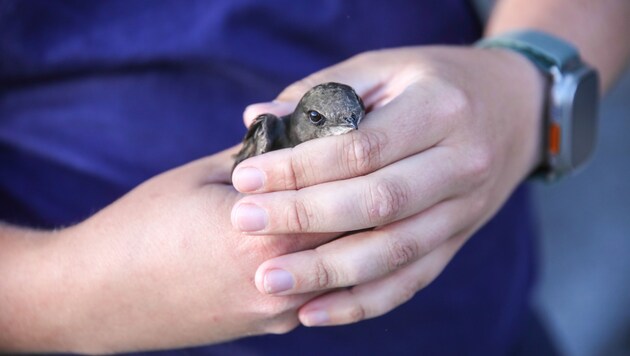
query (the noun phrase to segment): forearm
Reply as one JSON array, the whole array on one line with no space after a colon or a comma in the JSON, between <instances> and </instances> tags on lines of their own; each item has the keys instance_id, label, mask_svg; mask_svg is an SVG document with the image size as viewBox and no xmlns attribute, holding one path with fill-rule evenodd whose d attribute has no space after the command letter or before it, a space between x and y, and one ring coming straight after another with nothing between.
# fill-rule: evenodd
<instances>
[{"instance_id":1,"label":"forearm","mask_svg":"<svg viewBox=\"0 0 630 356\"><path fill-rule=\"evenodd\" d=\"M54 261L59 257L49 252L53 251L54 239L54 233L13 227L6 225L0 225L0 351L41 351L44 344L49 349L63 346L59 344L61 338L57 335L55 324L64 322L57 312L61 310L59 302L63 296L64 285L59 284L59 267Z\"/></svg>"},{"instance_id":2,"label":"forearm","mask_svg":"<svg viewBox=\"0 0 630 356\"><path fill-rule=\"evenodd\" d=\"M586 0L503 0L498 1L486 29L486 35L495 35L507 31L528 28L537 29L554 34L576 45L585 61L596 68L599 72L603 91L607 90L613 83L623 69L630 56L630 42L626 38L630 30L630 1L624 0L602 0L598 1Z\"/></svg>"}]
</instances>

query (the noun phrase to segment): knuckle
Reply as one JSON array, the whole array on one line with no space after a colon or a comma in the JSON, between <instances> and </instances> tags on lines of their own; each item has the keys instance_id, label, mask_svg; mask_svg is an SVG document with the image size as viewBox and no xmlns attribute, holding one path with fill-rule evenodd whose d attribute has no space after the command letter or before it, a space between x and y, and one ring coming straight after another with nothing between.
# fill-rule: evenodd
<instances>
[{"instance_id":1,"label":"knuckle","mask_svg":"<svg viewBox=\"0 0 630 356\"><path fill-rule=\"evenodd\" d=\"M299 189L312 184L316 181L316 176L317 172L313 161L314 157L307 152L293 148L290 158L290 167L284 175L286 180L292 184L288 185L293 189Z\"/></svg>"},{"instance_id":2,"label":"knuckle","mask_svg":"<svg viewBox=\"0 0 630 356\"><path fill-rule=\"evenodd\" d=\"M364 307L359 303L355 303L350 309L348 313L348 322L354 323L355 322L361 321L365 319L367 315L367 313Z\"/></svg>"},{"instance_id":3,"label":"knuckle","mask_svg":"<svg viewBox=\"0 0 630 356\"><path fill-rule=\"evenodd\" d=\"M477 185L481 184L487 181L490 177L494 159L494 155L490 149L482 147L480 147L475 150L471 151L467 158L464 171L466 176Z\"/></svg>"},{"instance_id":4,"label":"knuckle","mask_svg":"<svg viewBox=\"0 0 630 356\"><path fill-rule=\"evenodd\" d=\"M420 247L413 236L404 236L400 235L388 240L388 245L385 251L387 265L390 271L396 270L415 260L419 255Z\"/></svg>"},{"instance_id":5,"label":"knuckle","mask_svg":"<svg viewBox=\"0 0 630 356\"><path fill-rule=\"evenodd\" d=\"M399 216L404 207L408 204L409 196L409 189L403 183L389 179L381 179L368 187L366 201L368 222L377 225L395 220Z\"/></svg>"},{"instance_id":6,"label":"knuckle","mask_svg":"<svg viewBox=\"0 0 630 356\"><path fill-rule=\"evenodd\" d=\"M288 215L287 218L287 229L291 232L306 232L310 231L311 223L314 218L310 208L309 208L304 200L299 198L295 198L292 204L290 204L291 208L287 210Z\"/></svg>"},{"instance_id":7,"label":"knuckle","mask_svg":"<svg viewBox=\"0 0 630 356\"><path fill-rule=\"evenodd\" d=\"M382 160L382 156L383 150L386 145L386 139L384 134L373 131L356 131L349 135L344 135L344 156L348 158L342 161L347 165L348 173L352 176L365 174L373 171L380 167Z\"/></svg>"},{"instance_id":8,"label":"knuckle","mask_svg":"<svg viewBox=\"0 0 630 356\"><path fill-rule=\"evenodd\" d=\"M474 101L470 94L455 84L445 79L432 77L431 84L435 91L440 93L439 100L435 100L430 103L430 110L440 121L447 132L451 132L459 125L464 124L472 119L479 116L473 113L474 109L473 105Z\"/></svg>"},{"instance_id":9,"label":"knuckle","mask_svg":"<svg viewBox=\"0 0 630 356\"><path fill-rule=\"evenodd\" d=\"M292 153L289 157L290 157L289 164L281 166L281 173L278 178L278 186L285 188L283 189L294 190L298 187L297 177L295 173L296 169L300 169L297 166L296 159Z\"/></svg>"},{"instance_id":10,"label":"knuckle","mask_svg":"<svg viewBox=\"0 0 630 356\"><path fill-rule=\"evenodd\" d=\"M315 268L314 281L316 286L319 290L331 288L335 285L337 279L333 268L328 264L322 258L318 258L315 262Z\"/></svg>"},{"instance_id":11,"label":"knuckle","mask_svg":"<svg viewBox=\"0 0 630 356\"><path fill-rule=\"evenodd\" d=\"M447 116L458 116L473 117L471 115L474 101L468 92L450 81L442 79L437 79L436 87L438 87L442 94L441 97L443 99L440 106Z\"/></svg>"}]
</instances>

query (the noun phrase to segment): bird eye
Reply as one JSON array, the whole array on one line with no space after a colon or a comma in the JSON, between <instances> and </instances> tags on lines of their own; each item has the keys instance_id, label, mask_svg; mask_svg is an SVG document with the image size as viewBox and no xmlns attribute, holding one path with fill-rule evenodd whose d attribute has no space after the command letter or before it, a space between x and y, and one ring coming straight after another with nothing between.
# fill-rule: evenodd
<instances>
[{"instance_id":1,"label":"bird eye","mask_svg":"<svg viewBox=\"0 0 630 356\"><path fill-rule=\"evenodd\" d=\"M314 110L311 110L307 112L309 119L312 123L317 125L323 123L325 117L318 112Z\"/></svg>"}]
</instances>

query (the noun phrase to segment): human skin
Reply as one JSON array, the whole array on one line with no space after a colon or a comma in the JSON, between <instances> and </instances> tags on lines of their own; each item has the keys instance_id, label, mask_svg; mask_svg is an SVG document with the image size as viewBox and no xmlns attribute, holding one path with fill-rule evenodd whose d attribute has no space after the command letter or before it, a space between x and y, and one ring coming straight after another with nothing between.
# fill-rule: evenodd
<instances>
[{"instance_id":1,"label":"human skin","mask_svg":"<svg viewBox=\"0 0 630 356\"><path fill-rule=\"evenodd\" d=\"M511 193L541 162L543 104L545 84L542 74L524 57L509 50L465 47L411 47L365 53L309 76L285 89L274 102L251 105L244 114L246 124L260 112L270 111L281 115L310 87L318 83L335 80L353 86L371 110L359 130L340 137L325 138L248 160L236 167L233 177L235 188L248 194L233 207L232 220L235 227L252 235L263 233L308 233L373 229L352 234L312 249L268 260L257 269L255 282L262 294L293 295L316 291L330 291L308 302L299 311L300 322L308 326L347 324L384 314L406 301L437 277L458 250L475 231L494 215ZM507 0L499 3L487 28L488 36L515 29L533 28L555 34L575 44L585 60L599 70L603 90L608 88L621 70L630 53L630 43L624 37L630 30L630 3L624 0L584 1Z\"/></svg>"},{"instance_id":2,"label":"human skin","mask_svg":"<svg viewBox=\"0 0 630 356\"><path fill-rule=\"evenodd\" d=\"M320 72L286 89L275 104L254 105L245 113L248 120L269 109L280 115L290 111L301 94L317 82L335 80L353 85L374 108L356 133L310 141L291 150L272 152L243 162L235 171L234 182L241 191L254 194L243 197L226 184L231 166L230 152L224 152L155 177L94 216L73 227L54 231L39 231L0 225L0 349L10 351L45 351L106 352L214 343L253 334L290 331L300 321L307 325L344 324L379 315L398 306L435 278L469 236L498 209L507 196L539 161L542 77L528 61L510 51L439 47L419 47L367 53ZM627 56L629 43L620 37L627 32L630 3L625 0L591 2L574 0L505 0L498 7L487 31L497 33L516 27L533 27L559 34L577 44L586 59L601 71L604 88L609 86ZM229 224L254 223L237 215L245 202L265 208L269 224L262 236L244 236ZM294 288L282 293L295 296L268 295L264 276L268 271L286 269L294 280ZM315 231L345 231L372 226L378 228L325 243L332 237ZM256 168L263 173L263 187L255 189L256 177L244 167ZM351 209L337 202L361 202ZM317 294L338 287L342 288L317 298ZM275 282L288 282L277 272ZM556 6L569 8L569 12L558 12Z\"/></svg>"},{"instance_id":3,"label":"human skin","mask_svg":"<svg viewBox=\"0 0 630 356\"><path fill-rule=\"evenodd\" d=\"M0 350L15 352L53 352L108 353L134 350L161 349L220 342L248 335L286 332L298 325L296 309L315 294L277 298L260 294L252 283L256 267L267 258L312 247L333 237L329 234L306 238L296 236L292 239L267 236L263 239L246 237L231 227L228 211L240 196L229 183L233 155L236 151L231 149L164 173L149 180L106 208L76 226L56 231L36 231L0 225Z\"/></svg>"}]
</instances>

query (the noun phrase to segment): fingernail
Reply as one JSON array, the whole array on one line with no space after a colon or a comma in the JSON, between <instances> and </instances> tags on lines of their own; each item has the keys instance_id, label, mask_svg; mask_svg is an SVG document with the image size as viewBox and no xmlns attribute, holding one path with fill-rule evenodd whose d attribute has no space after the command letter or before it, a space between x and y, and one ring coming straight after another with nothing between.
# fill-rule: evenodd
<instances>
[{"instance_id":1,"label":"fingernail","mask_svg":"<svg viewBox=\"0 0 630 356\"><path fill-rule=\"evenodd\" d=\"M288 272L284 270L280 269L273 269L266 272L264 278L264 288L267 293L272 294L286 291L294 287L294 281L292 275Z\"/></svg>"},{"instance_id":2,"label":"fingernail","mask_svg":"<svg viewBox=\"0 0 630 356\"><path fill-rule=\"evenodd\" d=\"M322 310L315 310L308 312L304 315L302 319L303 325L308 326L316 326L325 325L330 323L330 316L326 311Z\"/></svg>"},{"instance_id":3,"label":"fingernail","mask_svg":"<svg viewBox=\"0 0 630 356\"><path fill-rule=\"evenodd\" d=\"M253 167L245 167L235 171L233 179L233 183L237 190L241 192L250 192L255 191L263 187L264 183L264 176L262 172L258 169Z\"/></svg>"},{"instance_id":4,"label":"fingernail","mask_svg":"<svg viewBox=\"0 0 630 356\"><path fill-rule=\"evenodd\" d=\"M251 232L263 230L267 226L268 218L265 210L253 204L239 204L234 213L234 223L239 230L246 232Z\"/></svg>"}]
</instances>

